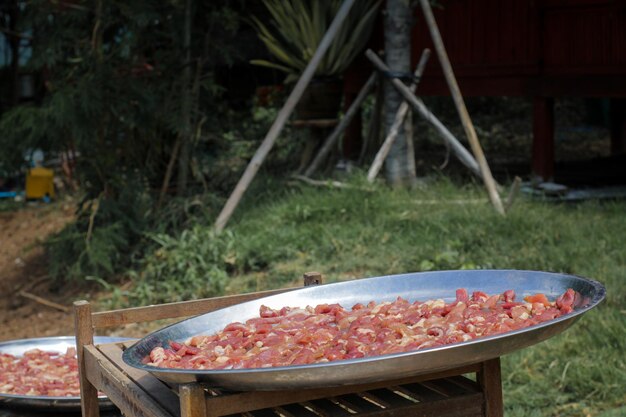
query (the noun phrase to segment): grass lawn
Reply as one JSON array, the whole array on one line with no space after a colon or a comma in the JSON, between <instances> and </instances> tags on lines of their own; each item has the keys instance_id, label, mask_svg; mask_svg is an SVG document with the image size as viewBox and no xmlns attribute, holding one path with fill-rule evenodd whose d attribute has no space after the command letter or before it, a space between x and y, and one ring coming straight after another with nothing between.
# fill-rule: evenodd
<instances>
[{"instance_id":1,"label":"grass lawn","mask_svg":"<svg viewBox=\"0 0 626 417\"><path fill-rule=\"evenodd\" d=\"M139 277L153 276L153 284L138 286L146 294L173 294L187 289L195 297L205 296L201 290L211 287L227 293L239 293L301 284L302 272L321 271L326 282L417 271L461 269L524 269L569 273L597 279L607 286L607 299L563 333L537 345L503 357L503 387L507 417L552 416L623 416L626 404L626 220L626 201L593 201L563 204L533 200L520 196L506 217L499 216L488 202L483 188L480 184L458 185L442 177L412 190L393 190L381 185L368 185L358 177L345 189L256 181L222 235L213 236L211 224L199 225L175 238L161 239L162 244Z\"/></svg>"},{"instance_id":2,"label":"grass lawn","mask_svg":"<svg viewBox=\"0 0 626 417\"><path fill-rule=\"evenodd\" d=\"M607 298L600 307L588 313L571 328L555 338L503 357L503 389L507 417L626 415L626 275L626 201L592 201L574 204L554 204L520 197L506 217L498 216L488 202L481 185L457 186L444 179L410 191L392 190L380 186L368 188L365 184L357 184L351 189L331 189L302 186L262 193L257 189L241 208L229 226L234 234L238 271L229 283L228 292L268 289L300 282L301 273L311 270L323 272L326 282L373 276L426 270L470 268L523 269L570 273L598 279L607 286Z\"/></svg>"}]
</instances>

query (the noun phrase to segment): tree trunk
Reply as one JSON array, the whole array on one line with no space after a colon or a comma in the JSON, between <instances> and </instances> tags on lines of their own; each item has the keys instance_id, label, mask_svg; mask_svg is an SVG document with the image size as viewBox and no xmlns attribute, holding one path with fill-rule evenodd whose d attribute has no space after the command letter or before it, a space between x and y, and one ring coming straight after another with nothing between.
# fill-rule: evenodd
<instances>
[{"instance_id":1,"label":"tree trunk","mask_svg":"<svg viewBox=\"0 0 626 417\"><path fill-rule=\"evenodd\" d=\"M387 0L387 8L384 21L385 43L385 60L392 73L411 74L411 33L412 11L409 0ZM393 186L412 186L415 182L415 161L412 152L413 147L408 144L413 139L409 132L402 126L385 162L385 169L387 181ZM386 80L384 90L384 97L385 107L384 114L385 132L388 133L394 121L397 110L403 100L402 95Z\"/></svg>"},{"instance_id":2,"label":"tree trunk","mask_svg":"<svg viewBox=\"0 0 626 417\"><path fill-rule=\"evenodd\" d=\"M192 76L191 59L191 32L192 0L186 0L185 4L184 37L185 65L182 74L182 89L183 87L181 109L183 127L182 125L181 144L178 162L177 195L182 196L186 195L192 142L191 121L191 110L192 90L191 80Z\"/></svg>"}]
</instances>

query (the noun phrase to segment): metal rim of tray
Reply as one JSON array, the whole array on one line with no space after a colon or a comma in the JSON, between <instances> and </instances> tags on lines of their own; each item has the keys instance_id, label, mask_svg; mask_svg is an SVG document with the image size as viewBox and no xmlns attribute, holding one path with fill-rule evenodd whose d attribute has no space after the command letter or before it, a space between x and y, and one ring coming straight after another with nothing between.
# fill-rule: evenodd
<instances>
[{"instance_id":1,"label":"metal rim of tray","mask_svg":"<svg viewBox=\"0 0 626 417\"><path fill-rule=\"evenodd\" d=\"M156 331L138 341L124 352L123 359L128 365L151 373L161 380L171 383L203 382L216 387L237 390L276 390L290 388L313 388L321 386L343 385L358 382L374 382L385 378L411 376L446 370L492 359L545 340L565 330L585 313L599 304L606 296L606 289L600 282L580 276L540 271L508 270L464 270L460 271L434 271L375 277L302 288L225 308L191 318ZM181 335L179 329L190 328L194 322L207 320L229 311L279 301L294 306L296 302L289 303L288 299L298 299L297 295L323 293L341 293L342 287L366 287L386 281L392 285L395 281L414 280L421 285L425 281L450 280L444 287L450 292L435 298L454 299L455 290L475 281L486 280L496 280L498 291L476 287L471 290L482 290L490 294L501 293L508 289L515 289L518 297L542 291L551 299L571 287L582 294L587 303L573 312L550 321L522 329L453 344L394 354L313 364L262 368L219 370L195 370L152 367L141 362L145 354L158 345L167 345L169 340L182 341L196 334L210 334L211 331L191 333L182 332L182 337L167 339L173 335ZM374 291L369 294L369 298L360 301L379 300L381 294ZM231 317L229 321L243 321L252 317ZM398 296L392 291L383 295L388 299ZM309 304L314 305L315 299L311 297ZM328 302L328 296L320 302ZM537 286L534 292L531 284Z\"/></svg>"},{"instance_id":2,"label":"metal rim of tray","mask_svg":"<svg viewBox=\"0 0 626 417\"><path fill-rule=\"evenodd\" d=\"M49 408L57 410L80 410L81 405L80 396L68 396L64 397L50 396L18 395L4 393L0 393L0 405L22 408ZM56 336L54 337L47 337L20 339L0 342L0 353L9 353L16 356L19 356L28 350L37 348L46 351L51 351L64 353L67 348L76 346L76 340L74 336ZM112 343L126 341L132 339L123 337L94 336L94 343L99 344ZM98 402L101 409L106 409L114 407L113 403L104 395L98 395Z\"/></svg>"}]
</instances>

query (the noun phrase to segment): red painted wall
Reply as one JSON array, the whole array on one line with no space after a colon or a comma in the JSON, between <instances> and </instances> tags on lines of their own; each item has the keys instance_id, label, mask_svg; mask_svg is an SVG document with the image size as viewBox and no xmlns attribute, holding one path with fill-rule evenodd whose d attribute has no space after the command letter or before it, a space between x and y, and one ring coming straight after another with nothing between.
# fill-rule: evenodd
<instances>
[{"instance_id":1,"label":"red painted wall","mask_svg":"<svg viewBox=\"0 0 626 417\"><path fill-rule=\"evenodd\" d=\"M452 65L464 95L565 96L603 96L626 97L626 0L441 0L444 9L433 9ZM419 88L421 95L447 95L448 91L435 55L433 54ZM415 12L415 24L413 30L413 57L416 61L424 47L434 49L419 6ZM370 66L358 65L347 74L347 91L355 91L371 70ZM381 45L383 33L379 30L372 41L373 45Z\"/></svg>"}]
</instances>

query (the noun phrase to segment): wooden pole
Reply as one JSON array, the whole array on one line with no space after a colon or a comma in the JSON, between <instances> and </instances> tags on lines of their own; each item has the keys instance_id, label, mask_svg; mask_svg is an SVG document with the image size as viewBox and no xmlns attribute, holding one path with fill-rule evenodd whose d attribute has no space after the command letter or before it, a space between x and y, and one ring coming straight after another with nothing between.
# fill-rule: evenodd
<instances>
[{"instance_id":1,"label":"wooden pole","mask_svg":"<svg viewBox=\"0 0 626 417\"><path fill-rule=\"evenodd\" d=\"M375 71L368 79L364 85L340 122L326 140L320 149L318 153L310 165L304 173L304 176L308 177L312 175L319 166L339 137L340 135L346 128L356 114L361 105L375 84L376 82L377 74Z\"/></svg>"},{"instance_id":2,"label":"wooden pole","mask_svg":"<svg viewBox=\"0 0 626 417\"><path fill-rule=\"evenodd\" d=\"M428 27L445 77L468 139L473 153L479 165L484 183L487 189L489 197L494 207L498 213L504 215L505 212L493 178L465 104L451 66L447 53L428 0L420 0L421 7L427 22Z\"/></svg>"},{"instance_id":3,"label":"wooden pole","mask_svg":"<svg viewBox=\"0 0 626 417\"><path fill-rule=\"evenodd\" d=\"M344 0L336 15L317 48L316 52L302 74L257 151L253 157L219 215L215 223L215 229L219 234L224 228L243 195L262 164L295 107L313 76L320 62L347 16L355 0Z\"/></svg>"},{"instance_id":4,"label":"wooden pole","mask_svg":"<svg viewBox=\"0 0 626 417\"><path fill-rule=\"evenodd\" d=\"M407 101L440 135L445 142L449 144L456 157L478 177L482 179L482 174L476 161L472 155L436 117L436 116L429 111L423 102L414 95L407 86L397 79L392 79L391 82L400 92ZM390 70L386 65L372 50L367 50L366 55L378 70L385 72Z\"/></svg>"},{"instance_id":5,"label":"wooden pole","mask_svg":"<svg viewBox=\"0 0 626 417\"><path fill-rule=\"evenodd\" d=\"M409 104L405 101L403 101L396 113L394 121L384 142L376 155L368 174L367 180L372 183L378 174L390 150L392 145L395 140L408 112L409 108ZM427 62L430 55L430 49L425 49L422 54L414 73L415 78L410 87L410 91L414 93L416 89Z\"/></svg>"}]
</instances>

